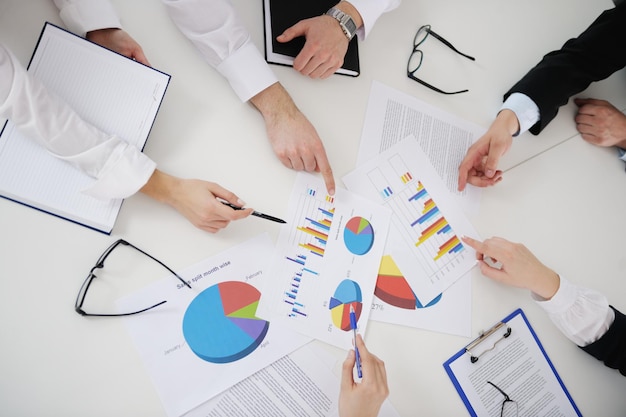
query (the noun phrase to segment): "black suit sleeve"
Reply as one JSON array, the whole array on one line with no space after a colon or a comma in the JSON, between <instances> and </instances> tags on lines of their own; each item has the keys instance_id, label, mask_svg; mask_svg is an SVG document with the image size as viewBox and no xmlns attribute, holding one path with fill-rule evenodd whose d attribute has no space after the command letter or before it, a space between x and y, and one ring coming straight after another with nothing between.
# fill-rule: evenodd
<instances>
[{"instance_id":1,"label":"black suit sleeve","mask_svg":"<svg viewBox=\"0 0 626 417\"><path fill-rule=\"evenodd\" d=\"M579 37L568 40L560 50L551 52L544 56L542 60L505 94L504 98L515 92L523 93L529 97L538 105L540 112L540 120L529 131L537 135L556 116L559 107L567 103L570 97L584 90L592 82L604 79L626 66L626 1L614 8L604 11Z\"/></svg>"},{"instance_id":2,"label":"black suit sleeve","mask_svg":"<svg viewBox=\"0 0 626 417\"><path fill-rule=\"evenodd\" d=\"M607 366L614 369L618 369L621 374L626 376L626 316L611 306L615 313L615 320L606 333L598 340L587 346L581 348L586 352L600 360Z\"/></svg>"}]
</instances>

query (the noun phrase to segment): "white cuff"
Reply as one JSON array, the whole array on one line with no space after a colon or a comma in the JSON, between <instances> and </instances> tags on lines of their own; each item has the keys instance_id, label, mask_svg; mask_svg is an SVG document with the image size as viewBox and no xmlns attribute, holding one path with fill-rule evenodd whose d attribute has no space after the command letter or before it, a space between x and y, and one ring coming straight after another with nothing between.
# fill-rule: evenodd
<instances>
[{"instance_id":1,"label":"white cuff","mask_svg":"<svg viewBox=\"0 0 626 417\"><path fill-rule=\"evenodd\" d=\"M121 23L112 5L109 1L101 0L89 0L71 1L55 0L55 3L60 10L60 16L67 28L72 32L83 37L89 32L95 30L111 28L121 28Z\"/></svg>"},{"instance_id":2,"label":"white cuff","mask_svg":"<svg viewBox=\"0 0 626 417\"><path fill-rule=\"evenodd\" d=\"M539 121L540 115L538 107L534 101L524 94L520 93L512 93L503 104L500 110L508 109L514 112L517 116L520 127L520 129L516 136L527 131L535 124Z\"/></svg>"},{"instance_id":3,"label":"white cuff","mask_svg":"<svg viewBox=\"0 0 626 417\"><path fill-rule=\"evenodd\" d=\"M219 64L216 69L226 78L235 92L242 102L246 102L260 92L278 81L277 78L254 44L249 42Z\"/></svg>"},{"instance_id":4,"label":"white cuff","mask_svg":"<svg viewBox=\"0 0 626 417\"><path fill-rule=\"evenodd\" d=\"M604 335L613 322L615 317L614 311L610 307L605 296L594 290L572 284L560 276L560 285L555 295L549 300L544 300L536 294L532 294L533 299L544 309L550 318L560 331L573 342L582 347L594 342Z\"/></svg>"}]
</instances>

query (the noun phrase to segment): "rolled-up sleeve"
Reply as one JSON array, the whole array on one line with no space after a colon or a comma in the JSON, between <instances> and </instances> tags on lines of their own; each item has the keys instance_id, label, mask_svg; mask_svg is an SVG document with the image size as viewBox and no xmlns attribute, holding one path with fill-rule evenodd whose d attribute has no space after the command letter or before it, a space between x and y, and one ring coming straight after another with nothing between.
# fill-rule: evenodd
<instances>
[{"instance_id":1,"label":"rolled-up sleeve","mask_svg":"<svg viewBox=\"0 0 626 417\"><path fill-rule=\"evenodd\" d=\"M180 30L196 47L207 62L226 78L237 95L242 101L246 101L276 82L277 78L256 46L252 43L249 33L239 18L232 4L227 0L163 0L170 17Z\"/></svg>"},{"instance_id":2,"label":"rolled-up sleeve","mask_svg":"<svg viewBox=\"0 0 626 417\"><path fill-rule=\"evenodd\" d=\"M38 80L31 76L10 52L7 48L0 44L0 116L10 120L22 134L37 141L56 157L72 164L97 180L87 189L83 191L87 194L100 199L125 198L137 192L148 180L157 165L138 149L115 136L106 134L84 120L64 102L50 93Z\"/></svg>"}]
</instances>

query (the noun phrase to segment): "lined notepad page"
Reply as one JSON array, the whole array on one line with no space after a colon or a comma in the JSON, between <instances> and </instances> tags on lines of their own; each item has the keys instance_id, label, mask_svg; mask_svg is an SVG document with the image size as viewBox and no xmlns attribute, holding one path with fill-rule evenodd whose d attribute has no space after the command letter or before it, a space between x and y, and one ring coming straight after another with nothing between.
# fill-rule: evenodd
<instances>
[{"instance_id":1,"label":"lined notepad page","mask_svg":"<svg viewBox=\"0 0 626 417\"><path fill-rule=\"evenodd\" d=\"M169 76L91 43L51 24L46 23L28 70L54 93L66 101L81 117L107 133L112 133L142 149L146 141L169 82ZM98 200L80 192L96 181L68 163L56 158L35 141L24 137L9 121L0 139L0 194L10 199L107 233L111 232L123 200Z\"/></svg>"}]
</instances>

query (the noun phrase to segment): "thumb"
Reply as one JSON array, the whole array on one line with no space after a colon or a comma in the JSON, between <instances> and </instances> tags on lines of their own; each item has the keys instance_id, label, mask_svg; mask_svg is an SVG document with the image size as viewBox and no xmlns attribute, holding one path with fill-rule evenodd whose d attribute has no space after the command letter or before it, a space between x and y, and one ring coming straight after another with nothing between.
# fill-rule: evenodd
<instances>
[{"instance_id":1,"label":"thumb","mask_svg":"<svg viewBox=\"0 0 626 417\"><path fill-rule=\"evenodd\" d=\"M276 38L279 42L283 43L288 42L297 37L306 35L305 34L304 26L300 21L294 25L288 28L280 35Z\"/></svg>"},{"instance_id":2,"label":"thumb","mask_svg":"<svg viewBox=\"0 0 626 417\"><path fill-rule=\"evenodd\" d=\"M350 349L348 352L348 355L344 361L342 366L341 391L344 392L350 390L354 383L353 374L353 369L356 361L354 349Z\"/></svg>"},{"instance_id":3,"label":"thumb","mask_svg":"<svg viewBox=\"0 0 626 417\"><path fill-rule=\"evenodd\" d=\"M584 105L589 103L590 100L588 99L579 98L575 98L574 101L577 106L580 107Z\"/></svg>"},{"instance_id":4,"label":"thumb","mask_svg":"<svg viewBox=\"0 0 626 417\"><path fill-rule=\"evenodd\" d=\"M506 283L507 273L504 271L490 266L483 261L479 261L480 265L481 273L485 276L495 281L500 282Z\"/></svg>"},{"instance_id":5,"label":"thumb","mask_svg":"<svg viewBox=\"0 0 626 417\"><path fill-rule=\"evenodd\" d=\"M483 171L488 178L493 178L496 173L500 157L504 154L506 149L504 144L497 142L490 146L488 155L487 155Z\"/></svg>"}]
</instances>

